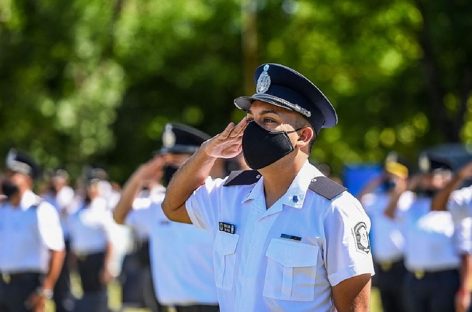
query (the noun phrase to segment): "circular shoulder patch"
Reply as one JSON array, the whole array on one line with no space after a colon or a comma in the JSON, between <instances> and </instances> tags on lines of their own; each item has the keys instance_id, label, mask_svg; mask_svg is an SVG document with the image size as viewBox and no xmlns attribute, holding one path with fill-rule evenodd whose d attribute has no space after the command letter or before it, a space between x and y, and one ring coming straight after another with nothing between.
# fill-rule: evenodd
<instances>
[{"instance_id":1,"label":"circular shoulder patch","mask_svg":"<svg viewBox=\"0 0 472 312\"><path fill-rule=\"evenodd\" d=\"M353 233L355 238L356 246L357 250L361 251L367 254L370 252L370 246L369 237L367 229L365 222L360 222L355 225L353 229Z\"/></svg>"}]
</instances>

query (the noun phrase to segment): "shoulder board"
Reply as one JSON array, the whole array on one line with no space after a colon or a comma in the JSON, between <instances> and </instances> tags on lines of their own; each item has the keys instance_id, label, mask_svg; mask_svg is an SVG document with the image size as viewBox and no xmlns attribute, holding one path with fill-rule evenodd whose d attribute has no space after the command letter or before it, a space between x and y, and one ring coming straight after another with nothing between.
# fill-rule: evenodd
<instances>
[{"instance_id":1,"label":"shoulder board","mask_svg":"<svg viewBox=\"0 0 472 312\"><path fill-rule=\"evenodd\" d=\"M329 200L331 200L345 191L347 189L343 186L324 176L320 176L312 179L312 180L309 186L309 189L318 194L324 197Z\"/></svg>"},{"instance_id":2,"label":"shoulder board","mask_svg":"<svg viewBox=\"0 0 472 312\"><path fill-rule=\"evenodd\" d=\"M259 180L261 176L259 172L255 170L248 170L244 171L232 171L229 175L226 181L223 186L245 185L250 185L255 183Z\"/></svg>"}]
</instances>

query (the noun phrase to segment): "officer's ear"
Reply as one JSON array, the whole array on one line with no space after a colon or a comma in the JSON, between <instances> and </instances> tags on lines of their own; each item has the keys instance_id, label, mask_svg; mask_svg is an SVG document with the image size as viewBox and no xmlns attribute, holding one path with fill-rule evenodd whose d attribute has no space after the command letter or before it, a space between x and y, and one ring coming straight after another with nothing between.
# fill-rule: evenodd
<instances>
[{"instance_id":1,"label":"officer's ear","mask_svg":"<svg viewBox=\"0 0 472 312\"><path fill-rule=\"evenodd\" d=\"M314 137L314 131L311 127L307 126L299 130L299 137L297 141L297 145L298 145L301 147L309 145L312 140Z\"/></svg>"}]
</instances>

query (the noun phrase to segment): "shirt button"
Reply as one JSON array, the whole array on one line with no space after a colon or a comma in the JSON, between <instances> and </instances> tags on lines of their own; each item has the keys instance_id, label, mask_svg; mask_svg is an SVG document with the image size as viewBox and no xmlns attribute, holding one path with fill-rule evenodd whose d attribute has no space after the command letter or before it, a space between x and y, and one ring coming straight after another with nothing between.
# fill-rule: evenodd
<instances>
[{"instance_id":1,"label":"shirt button","mask_svg":"<svg viewBox=\"0 0 472 312\"><path fill-rule=\"evenodd\" d=\"M295 203L297 203L299 199L298 200L298 196L294 195L292 198L292 201Z\"/></svg>"}]
</instances>

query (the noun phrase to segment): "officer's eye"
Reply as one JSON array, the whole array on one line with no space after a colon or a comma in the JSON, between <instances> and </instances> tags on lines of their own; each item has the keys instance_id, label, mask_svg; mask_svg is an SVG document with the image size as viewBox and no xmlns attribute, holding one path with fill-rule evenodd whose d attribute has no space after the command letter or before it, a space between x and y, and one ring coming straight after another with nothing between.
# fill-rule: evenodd
<instances>
[{"instance_id":1,"label":"officer's eye","mask_svg":"<svg viewBox=\"0 0 472 312\"><path fill-rule=\"evenodd\" d=\"M263 123L266 124L275 123L276 121L274 119L265 117L265 118L262 119Z\"/></svg>"},{"instance_id":2,"label":"officer's eye","mask_svg":"<svg viewBox=\"0 0 472 312\"><path fill-rule=\"evenodd\" d=\"M255 121L254 120L254 118L249 116L246 117L247 122Z\"/></svg>"}]
</instances>

